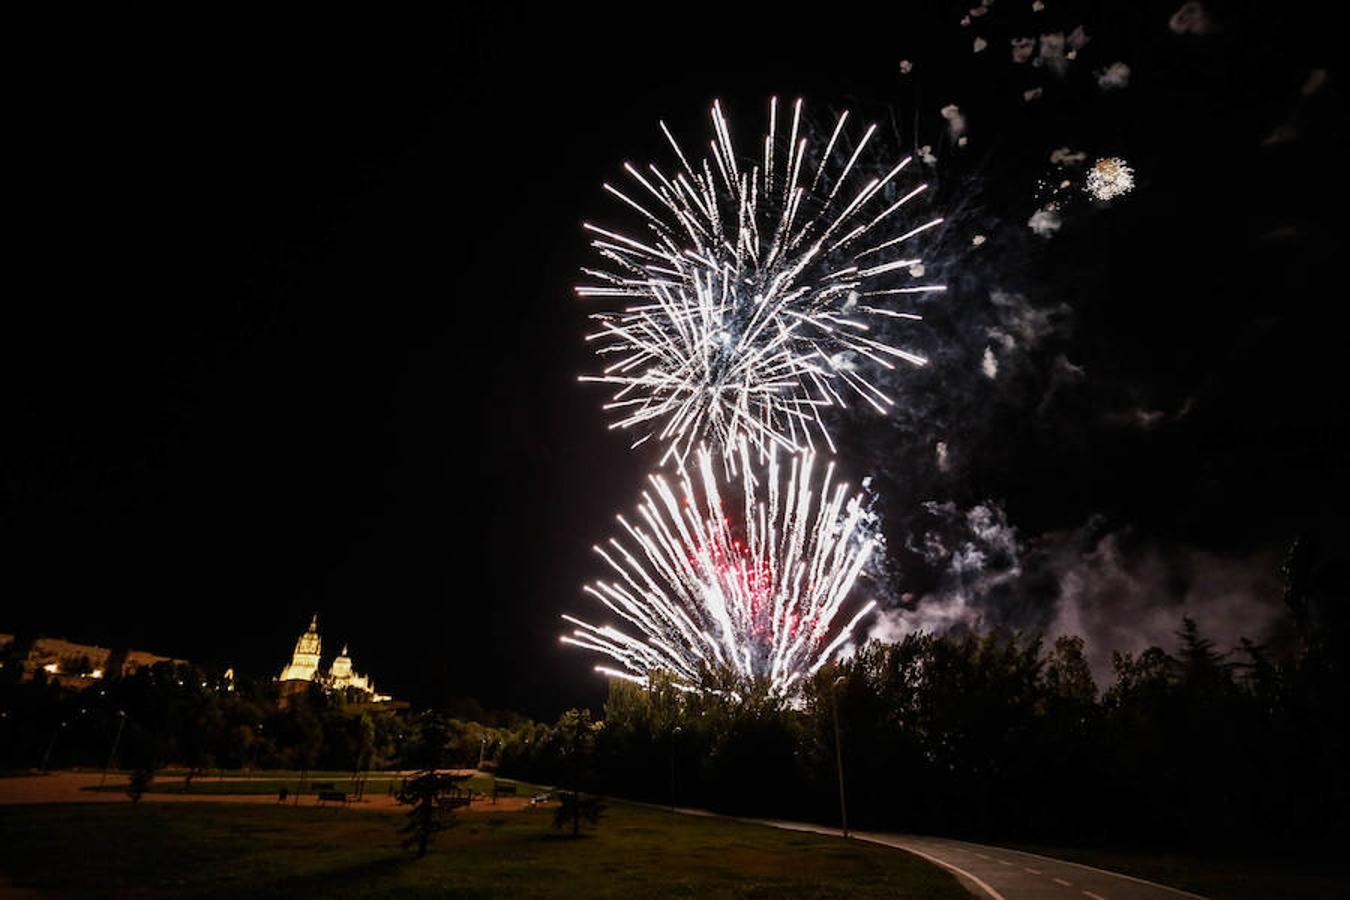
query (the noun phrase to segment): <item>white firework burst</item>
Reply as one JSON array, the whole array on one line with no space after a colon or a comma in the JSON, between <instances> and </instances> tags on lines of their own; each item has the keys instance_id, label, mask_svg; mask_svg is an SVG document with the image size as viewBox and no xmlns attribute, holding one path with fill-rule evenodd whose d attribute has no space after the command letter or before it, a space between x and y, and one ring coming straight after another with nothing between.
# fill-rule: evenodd
<instances>
[{"instance_id":1,"label":"white firework burst","mask_svg":"<svg viewBox=\"0 0 1350 900\"><path fill-rule=\"evenodd\" d=\"M1084 190L1097 200L1108 201L1131 191L1134 186L1134 171L1124 160L1117 157L1108 157L1096 161L1087 174Z\"/></svg>"},{"instance_id":2,"label":"white firework burst","mask_svg":"<svg viewBox=\"0 0 1350 900\"><path fill-rule=\"evenodd\" d=\"M902 226L902 209L925 191L928 185L898 186L910 157L868 178L859 162L877 131L872 124L854 145L844 135L849 112L842 112L821 152L803 134L802 101L793 103L790 126L781 130L777 98L771 101L761 160L738 159L720 103L713 103L710 155L694 164L661 122L679 165L671 171L623 165L635 190L603 187L642 217L644 232L635 237L585 223L607 268L583 268L590 282L575 289L582 298L625 298L630 306L592 315L600 328L589 336L606 365L601 373L581 378L617 387L606 408L617 416L611 426L641 431L633 446L655 437L668 447L662 461L683 460L696 445L711 444L732 464L742 439L763 455L771 448L815 449L817 437L835 449L820 411L858 396L883 414L895 403L867 374L872 365L892 370L898 362L924 366L926 358L877 337L882 322L920 319L912 310L891 308L896 301L945 290L945 285L916 282L909 271L923 262L910 241L942 222L942 218Z\"/></svg>"},{"instance_id":3,"label":"white firework burst","mask_svg":"<svg viewBox=\"0 0 1350 900\"><path fill-rule=\"evenodd\" d=\"M622 621L623 627L595 625L568 615L561 617L575 628L560 640L607 655L621 667L596 666L601 673L644 683L651 671L668 671L677 684L692 691L708 687L725 673L764 684L773 695L783 696L829 661L876 602L863 603L841 628L837 624L858 577L877 542L870 532L875 523L860 494L851 494L846 484L831 485L833 465L828 465L818 487L813 481L814 456L794 453L789 466L781 468L774 450L757 480L747 443L740 443L740 474L731 482L742 510L738 525L723 504L713 452L700 446L696 473L681 465L675 487L662 475L654 474L638 508L641 524L617 517L630 541L612 540L595 548L617 576L583 588Z\"/></svg>"}]
</instances>

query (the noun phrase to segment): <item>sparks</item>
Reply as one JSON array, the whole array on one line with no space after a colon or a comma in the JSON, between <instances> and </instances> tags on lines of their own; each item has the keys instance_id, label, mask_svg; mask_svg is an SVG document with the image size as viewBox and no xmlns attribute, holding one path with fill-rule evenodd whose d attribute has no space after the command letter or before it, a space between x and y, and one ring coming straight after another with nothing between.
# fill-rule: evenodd
<instances>
[{"instance_id":1,"label":"sparks","mask_svg":"<svg viewBox=\"0 0 1350 900\"><path fill-rule=\"evenodd\" d=\"M595 548L618 577L589 584L583 589L622 621L622 627L592 624L564 614L574 629L560 640L605 655L620 664L621 669L598 668L603 672L644 683L649 672L665 670L685 689L702 690L720 673L763 682L775 696L784 696L830 660L876 603L862 604L842 628L837 625L855 583L877 541L868 532L869 517L861 494L850 494L846 484L831 485L833 465L827 465L818 490L813 482L814 455L792 455L789 466L781 467L772 449L757 479L747 442L740 444L740 475L731 482L743 507L739 527L723 505L714 453L704 446L696 451L696 472L681 465L675 487L661 474L649 476L650 486L638 508L641 524L618 518L630 541L613 540Z\"/></svg>"},{"instance_id":2,"label":"sparks","mask_svg":"<svg viewBox=\"0 0 1350 900\"><path fill-rule=\"evenodd\" d=\"M855 143L845 135L848 112L841 113L822 152L805 137L800 99L785 116L773 98L761 156L749 161L737 155L720 103L713 103L710 155L695 162L661 123L678 163L672 170L624 164L630 187L603 187L641 219L643 230L637 237L585 223L605 267L583 269L588 281L575 289L582 298L624 298L630 306L592 315L599 329L589 336L606 367L581 379L612 385L617 389L605 408L616 416L611 426L638 431L634 446L654 437L667 448L661 462L684 461L696 446L712 444L732 466L743 440L763 459L771 448L815 450L817 438L835 450L820 410L860 398L883 415L895 402L867 376L867 368L927 364L925 357L882 340L891 322L921 318L891 304L946 290L943 284L915 283L911 271L923 263L911 241L942 222L941 218L905 227L901 213L928 185L899 187L910 157L864 181L859 161L877 129L873 124Z\"/></svg>"}]
</instances>

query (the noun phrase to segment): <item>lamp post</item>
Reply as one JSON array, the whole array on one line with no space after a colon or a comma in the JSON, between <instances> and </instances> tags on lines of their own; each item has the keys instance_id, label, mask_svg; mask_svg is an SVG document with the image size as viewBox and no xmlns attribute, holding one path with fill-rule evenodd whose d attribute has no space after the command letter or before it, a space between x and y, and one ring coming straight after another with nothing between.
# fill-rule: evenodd
<instances>
[{"instance_id":1,"label":"lamp post","mask_svg":"<svg viewBox=\"0 0 1350 900\"><path fill-rule=\"evenodd\" d=\"M849 837L846 807L844 774L842 758L841 733L839 724L837 687L845 680L843 676L837 676L831 683L830 689L837 773L842 834L845 839Z\"/></svg>"},{"instance_id":2,"label":"lamp post","mask_svg":"<svg viewBox=\"0 0 1350 900\"><path fill-rule=\"evenodd\" d=\"M249 748L250 752L249 758L247 764L247 771L250 776L256 767L259 750L261 741L259 735L264 729L262 723L258 723L255 730L251 725L250 729L252 740Z\"/></svg>"},{"instance_id":3,"label":"lamp post","mask_svg":"<svg viewBox=\"0 0 1350 900\"><path fill-rule=\"evenodd\" d=\"M100 781L100 787L102 787L106 781L107 774L113 763L120 741L126 721L126 713L122 710L118 710L117 715L119 720L119 724L112 744L107 762L103 769Z\"/></svg>"},{"instance_id":4,"label":"lamp post","mask_svg":"<svg viewBox=\"0 0 1350 900\"><path fill-rule=\"evenodd\" d=\"M670 733L670 789L671 797L670 806L673 813L676 809L676 745L677 737L681 730L680 725L675 725Z\"/></svg>"},{"instance_id":5,"label":"lamp post","mask_svg":"<svg viewBox=\"0 0 1350 900\"><path fill-rule=\"evenodd\" d=\"M45 752L40 770L45 775L48 771L49 763L58 734L62 730L67 726L67 722L61 721L54 729Z\"/></svg>"}]
</instances>

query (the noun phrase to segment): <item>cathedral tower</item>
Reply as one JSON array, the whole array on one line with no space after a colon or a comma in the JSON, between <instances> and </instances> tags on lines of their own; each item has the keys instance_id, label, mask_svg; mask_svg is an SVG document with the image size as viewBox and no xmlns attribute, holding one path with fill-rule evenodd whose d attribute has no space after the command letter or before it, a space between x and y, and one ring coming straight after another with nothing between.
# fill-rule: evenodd
<instances>
[{"instance_id":1,"label":"cathedral tower","mask_svg":"<svg viewBox=\"0 0 1350 900\"><path fill-rule=\"evenodd\" d=\"M283 668L278 681L314 681L318 678L321 649L321 639L317 629L317 612L313 617L307 631L298 638L291 662Z\"/></svg>"}]
</instances>

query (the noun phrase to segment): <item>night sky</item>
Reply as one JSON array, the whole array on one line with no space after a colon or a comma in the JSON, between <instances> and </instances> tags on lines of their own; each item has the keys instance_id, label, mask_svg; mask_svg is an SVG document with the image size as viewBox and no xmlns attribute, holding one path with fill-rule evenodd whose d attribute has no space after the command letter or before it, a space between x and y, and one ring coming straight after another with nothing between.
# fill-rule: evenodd
<instances>
[{"instance_id":1,"label":"night sky","mask_svg":"<svg viewBox=\"0 0 1350 900\"><path fill-rule=\"evenodd\" d=\"M593 613L578 587L600 573L590 548L633 503L655 456L605 428L602 390L575 382L591 365L581 338L586 308L570 291L588 257L582 219L633 225L599 187L626 160L667 159L657 118L694 144L706 137L706 106L720 96L745 147L761 132L768 95L803 96L821 114L847 106L885 123L898 152L931 145L939 160L929 175L948 224L930 250L933 270L953 285L914 340L936 363L894 381L903 408L890 421L857 411L839 419L844 470L876 484L895 570L871 584L899 619L1048 629L1069 623L1132 647L1131 621L1151 640L1191 609L1206 625L1262 631L1279 597L1274 568L1295 533L1338 546L1346 497L1345 114L1333 29L1289 4L1211 4L1211 33L1174 35L1167 20L1179 4L1079 4L1042 14L999 0L986 20L963 29L961 4L861 13L825 6L813 18L629 13L585 18L501 8L420 14L121 8L95 20L34 23L25 32L10 181L19 201L0 378L0 629L131 646L249 673L275 674L315 610L330 654L343 642L383 689L424 704L462 695L544 717L604 694L584 654L558 646L559 612ZM1059 146L1127 157L1136 169L1136 192L1107 207L1076 201L1048 239L1025 227ZM1093 39L1065 79L1008 63L1008 38L1046 29L1084 25ZM1095 87L1091 72L1119 59L1133 68L1130 87L1110 95ZM937 109L953 102L967 114L969 146L953 146ZM952 567L966 544L980 552L977 571ZM1000 366L992 379L981 366L990 346ZM977 29L991 46L972 54ZM1018 335L1012 350L990 333Z\"/></svg>"}]
</instances>

